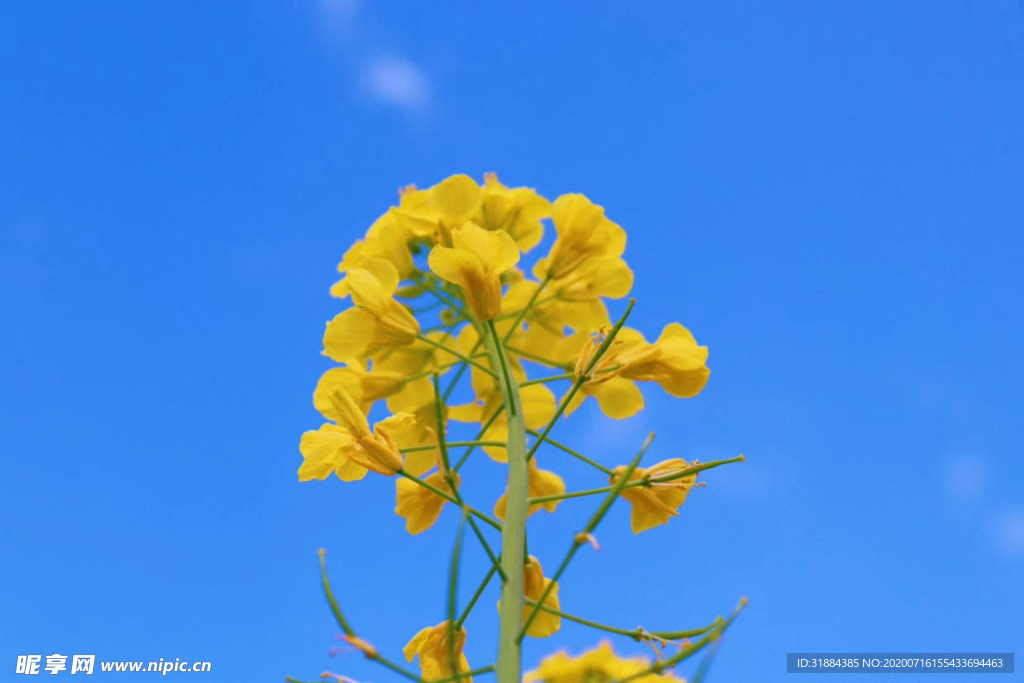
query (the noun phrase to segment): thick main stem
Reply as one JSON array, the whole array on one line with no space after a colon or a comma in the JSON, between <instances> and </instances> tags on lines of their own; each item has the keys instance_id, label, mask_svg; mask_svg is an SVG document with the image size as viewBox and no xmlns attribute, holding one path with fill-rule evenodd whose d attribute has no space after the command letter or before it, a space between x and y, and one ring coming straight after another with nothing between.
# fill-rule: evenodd
<instances>
[{"instance_id":1,"label":"thick main stem","mask_svg":"<svg viewBox=\"0 0 1024 683\"><path fill-rule=\"evenodd\" d=\"M502 535L501 566L505 576L501 591L499 641L497 668L497 683L521 683L521 655L519 637L521 631L524 599L523 572L524 568L528 488L528 466L526 456L526 433L519 388L508 366L504 348L492 322L488 322L481 332L492 368L501 387L508 427L507 444L508 466L507 503Z\"/></svg>"}]
</instances>

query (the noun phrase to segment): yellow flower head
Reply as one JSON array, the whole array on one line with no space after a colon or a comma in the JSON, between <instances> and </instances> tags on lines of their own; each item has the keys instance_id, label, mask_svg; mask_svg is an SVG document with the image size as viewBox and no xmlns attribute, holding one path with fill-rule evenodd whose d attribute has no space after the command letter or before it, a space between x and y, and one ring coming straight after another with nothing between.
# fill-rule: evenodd
<instances>
[{"instance_id":1,"label":"yellow flower head","mask_svg":"<svg viewBox=\"0 0 1024 683\"><path fill-rule=\"evenodd\" d=\"M403 193L401 205L391 211L402 226L417 236L425 238L437 244L451 246L451 231L479 215L483 199L482 190L475 180L464 174L458 174L449 177L428 190L409 189Z\"/></svg>"},{"instance_id":2,"label":"yellow flower head","mask_svg":"<svg viewBox=\"0 0 1024 683\"><path fill-rule=\"evenodd\" d=\"M406 519L406 530L414 536L432 527L440 515L443 506L448 500L416 482L406 479L396 480L397 494L396 514ZM452 490L446 479L441 473L437 472L425 478L425 482L451 495ZM457 487L460 478L455 474Z\"/></svg>"},{"instance_id":3,"label":"yellow flower head","mask_svg":"<svg viewBox=\"0 0 1024 683\"><path fill-rule=\"evenodd\" d=\"M415 418L406 412L393 415L378 423L371 430L365 415L349 394L339 387L329 394L337 424L324 424L317 430L304 433L299 447L305 459L299 470L300 481L326 478L333 470L342 481L362 480L368 470L391 476L402 468L402 455L392 435L393 431L408 428Z\"/></svg>"},{"instance_id":4,"label":"yellow flower head","mask_svg":"<svg viewBox=\"0 0 1024 683\"><path fill-rule=\"evenodd\" d=\"M500 314L502 293L500 275L518 263L520 256L519 248L509 234L503 231L487 231L472 223L466 223L462 227L451 232L453 248L438 245L431 250L428 261L431 270L443 279L460 286L473 314L481 321L491 320Z\"/></svg>"},{"instance_id":5,"label":"yellow flower head","mask_svg":"<svg viewBox=\"0 0 1024 683\"><path fill-rule=\"evenodd\" d=\"M327 324L323 342L326 355L339 362L346 362L356 359L363 359L381 347L408 345L416 341L420 330L419 323L407 308L398 303L393 297L399 282L398 272L390 263L381 259L370 258L361 267L352 269L343 281L345 294L351 294L355 307L339 314Z\"/></svg>"},{"instance_id":6,"label":"yellow flower head","mask_svg":"<svg viewBox=\"0 0 1024 683\"><path fill-rule=\"evenodd\" d=\"M563 494L567 490L563 479L553 472L542 470L537 466L537 458L535 457L528 461L528 497L538 497ZM553 513L561 501L553 500L541 503L535 503L529 506L528 516L542 509ZM504 522L507 505L507 489L494 506L494 515Z\"/></svg>"},{"instance_id":7,"label":"yellow flower head","mask_svg":"<svg viewBox=\"0 0 1024 683\"><path fill-rule=\"evenodd\" d=\"M651 666L649 660L645 657L624 658L615 654L609 643L605 641L595 648L575 657L570 657L566 652L562 651L544 659L536 670L527 673L524 677L524 683L606 683L638 674ZM652 673L632 679L641 683L686 683L669 671L660 675Z\"/></svg>"},{"instance_id":8,"label":"yellow flower head","mask_svg":"<svg viewBox=\"0 0 1024 683\"><path fill-rule=\"evenodd\" d=\"M406 660L410 662L418 654L422 677L426 681L434 681L470 671L469 664L463 652L466 636L465 628L459 628L455 636L455 645L454 649L457 660L455 670L451 666L450 630L448 620L435 626L424 628L416 634L403 650ZM467 676L457 680L471 683L472 678Z\"/></svg>"},{"instance_id":9,"label":"yellow flower head","mask_svg":"<svg viewBox=\"0 0 1024 683\"><path fill-rule=\"evenodd\" d=\"M631 527L635 534L648 529L667 523L671 517L678 515L677 510L685 501L697 478L696 473L674 478L670 477L694 465L683 459L675 458L658 463L647 469L637 467L631 475L629 481L650 480L650 486L635 486L623 488L620 495L632 504ZM627 471L626 465L614 468L610 481L613 485ZM658 478L672 478L667 481L657 482Z\"/></svg>"}]
</instances>

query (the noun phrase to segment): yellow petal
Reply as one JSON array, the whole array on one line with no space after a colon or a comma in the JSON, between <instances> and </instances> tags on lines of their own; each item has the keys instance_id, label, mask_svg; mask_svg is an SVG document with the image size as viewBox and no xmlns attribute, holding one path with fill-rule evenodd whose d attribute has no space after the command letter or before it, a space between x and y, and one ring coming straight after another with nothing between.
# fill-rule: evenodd
<instances>
[{"instance_id":1,"label":"yellow petal","mask_svg":"<svg viewBox=\"0 0 1024 683\"><path fill-rule=\"evenodd\" d=\"M441 213L446 224L450 227L456 227L472 217L479 208L482 199L480 186L469 175L457 174L446 179L431 189L431 200L434 207Z\"/></svg>"},{"instance_id":2,"label":"yellow petal","mask_svg":"<svg viewBox=\"0 0 1024 683\"><path fill-rule=\"evenodd\" d=\"M644 399L642 393L633 381L618 376L607 381L588 387L589 392L596 397L601 409L610 419L625 419L631 417L643 409L644 405Z\"/></svg>"},{"instance_id":3,"label":"yellow petal","mask_svg":"<svg viewBox=\"0 0 1024 683\"><path fill-rule=\"evenodd\" d=\"M503 231L491 231L485 230L473 223L467 223L459 229L452 232L453 245L456 249L474 254L479 258L485 271L500 274L513 267L520 260L520 251L514 239L507 233Z\"/></svg>"},{"instance_id":4,"label":"yellow petal","mask_svg":"<svg viewBox=\"0 0 1024 683\"><path fill-rule=\"evenodd\" d=\"M364 356L373 340L377 324L373 315L363 309L353 308L342 312L327 323L323 339L324 353L332 359L338 362L347 362Z\"/></svg>"},{"instance_id":5,"label":"yellow petal","mask_svg":"<svg viewBox=\"0 0 1024 683\"><path fill-rule=\"evenodd\" d=\"M428 257L428 265L433 272L446 281L465 287L474 279L479 279L483 277L483 266L478 257L472 253L462 250L440 246L435 246L431 251Z\"/></svg>"}]
</instances>

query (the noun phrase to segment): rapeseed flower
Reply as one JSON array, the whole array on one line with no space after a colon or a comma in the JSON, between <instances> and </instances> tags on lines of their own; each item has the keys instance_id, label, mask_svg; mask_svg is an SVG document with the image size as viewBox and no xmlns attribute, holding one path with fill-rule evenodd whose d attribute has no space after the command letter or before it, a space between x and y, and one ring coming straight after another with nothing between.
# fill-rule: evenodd
<instances>
[{"instance_id":1,"label":"rapeseed flower","mask_svg":"<svg viewBox=\"0 0 1024 683\"><path fill-rule=\"evenodd\" d=\"M418 655L422 678L426 681L432 681L471 671L467 659L463 653L466 637L465 628L459 628L455 635L454 651L457 659L455 669L452 668L451 656L452 650L450 643L451 629L449 622L445 621L435 626L424 628L416 634L403 650L406 660L410 662ZM472 677L466 676L457 680L471 683Z\"/></svg>"},{"instance_id":2,"label":"rapeseed flower","mask_svg":"<svg viewBox=\"0 0 1024 683\"><path fill-rule=\"evenodd\" d=\"M530 555L524 567L524 594L526 599L535 602L539 601L544 592L552 581L544 576L542 568L538 559ZM560 615L541 609L530 624L525 633L529 636L539 638L549 637L560 629L561 619ZM557 611L561 610L558 595L559 586L555 582L543 603L543 607ZM523 623L525 624L534 610L535 605L525 604L523 608Z\"/></svg>"},{"instance_id":3,"label":"rapeseed flower","mask_svg":"<svg viewBox=\"0 0 1024 683\"><path fill-rule=\"evenodd\" d=\"M566 490L565 482L560 476L553 472L539 469L536 456L528 461L528 496L532 498L564 494ZM528 516L542 509L550 512L554 512L561 500L553 500L529 505ZM504 522L507 505L507 488L505 493L501 496L494 507L495 516Z\"/></svg>"},{"instance_id":4,"label":"rapeseed flower","mask_svg":"<svg viewBox=\"0 0 1024 683\"><path fill-rule=\"evenodd\" d=\"M383 347L408 345L417 340L420 330L419 322L406 307L398 303L393 297L399 283L399 276L393 265L381 259L371 258L360 267L351 269L343 282L346 293L351 295L355 307L340 313L327 324L324 336L324 353L335 361L344 362L364 358Z\"/></svg>"},{"instance_id":5,"label":"rapeseed flower","mask_svg":"<svg viewBox=\"0 0 1024 683\"><path fill-rule=\"evenodd\" d=\"M490 321L501 313L502 288L500 275L518 263L520 256L519 249L512 237L504 231L488 231L469 221L458 229L450 231L453 247L435 246L430 253L428 262L431 270L444 280L460 286L471 311L479 321Z\"/></svg>"},{"instance_id":6,"label":"rapeseed flower","mask_svg":"<svg viewBox=\"0 0 1024 683\"><path fill-rule=\"evenodd\" d=\"M644 485L623 487L620 495L632 504L631 527L635 534L654 527L667 523L671 517L678 515L677 509L684 503L697 478L696 473L670 478L697 463L689 463L683 459L676 458L663 461L648 468L637 467L630 476L629 482L644 481ZM624 474L628 467L620 466L614 469L609 482L614 485ZM656 481L670 477L669 481Z\"/></svg>"},{"instance_id":7,"label":"rapeseed flower","mask_svg":"<svg viewBox=\"0 0 1024 683\"><path fill-rule=\"evenodd\" d=\"M432 527L440 515L444 504L449 501L428 488L422 486L418 483L407 479L397 479L396 483L397 491L395 513L406 519L406 529L409 534L416 535ZM426 483L451 495L452 489L446 477L438 471L423 479ZM454 475L456 488L458 485L459 479L458 474Z\"/></svg>"},{"instance_id":8,"label":"rapeseed flower","mask_svg":"<svg viewBox=\"0 0 1024 683\"><path fill-rule=\"evenodd\" d=\"M366 417L352 398L342 388L336 388L330 395L337 424L325 424L318 430L304 433L299 447L305 459L299 470L300 481L326 478L333 470L342 481L362 480L368 470L390 476L395 474L403 467L402 454L393 436L393 432L409 427L415 418L408 413L393 415L378 423L371 430Z\"/></svg>"}]
</instances>

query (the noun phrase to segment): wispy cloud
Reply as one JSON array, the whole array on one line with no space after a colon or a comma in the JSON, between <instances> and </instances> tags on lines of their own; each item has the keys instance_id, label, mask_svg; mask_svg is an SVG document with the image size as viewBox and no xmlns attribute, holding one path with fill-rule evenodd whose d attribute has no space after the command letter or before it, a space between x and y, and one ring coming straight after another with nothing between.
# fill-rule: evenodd
<instances>
[{"instance_id":1,"label":"wispy cloud","mask_svg":"<svg viewBox=\"0 0 1024 683\"><path fill-rule=\"evenodd\" d=\"M945 484L947 496L952 500L965 502L979 500L985 492L989 481L989 465L986 459L977 455L959 455L947 461L945 471Z\"/></svg>"},{"instance_id":2,"label":"wispy cloud","mask_svg":"<svg viewBox=\"0 0 1024 683\"><path fill-rule=\"evenodd\" d=\"M1024 507L1016 507L996 515L993 521L993 539L998 550L1007 556L1016 557L1024 557Z\"/></svg>"},{"instance_id":3,"label":"wispy cloud","mask_svg":"<svg viewBox=\"0 0 1024 683\"><path fill-rule=\"evenodd\" d=\"M320 22L334 46L338 48L353 81L359 85L362 95L374 102L412 113L423 114L432 102L432 86L426 70L394 48L383 52L378 46L387 42L387 37L374 36L363 12L364 0L319 0Z\"/></svg>"},{"instance_id":4,"label":"wispy cloud","mask_svg":"<svg viewBox=\"0 0 1024 683\"><path fill-rule=\"evenodd\" d=\"M430 103L430 86L428 80L419 67L404 58L392 56L375 60L366 67L366 83L372 95L380 101L407 110L421 110Z\"/></svg>"}]
</instances>

